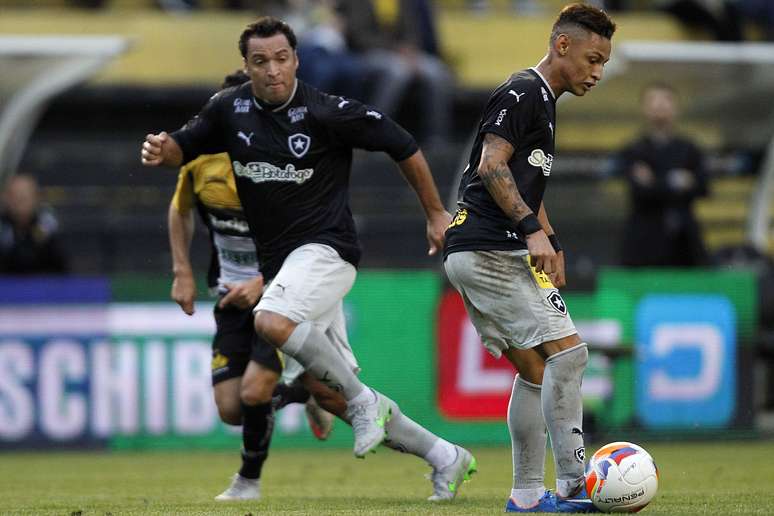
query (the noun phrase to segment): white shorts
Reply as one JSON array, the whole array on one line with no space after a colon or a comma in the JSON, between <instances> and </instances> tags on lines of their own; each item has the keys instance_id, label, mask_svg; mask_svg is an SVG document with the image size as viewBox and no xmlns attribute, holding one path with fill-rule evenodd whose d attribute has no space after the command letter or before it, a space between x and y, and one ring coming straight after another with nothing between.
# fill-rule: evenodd
<instances>
[{"instance_id":1,"label":"white shorts","mask_svg":"<svg viewBox=\"0 0 774 516\"><path fill-rule=\"evenodd\" d=\"M278 273L267 286L261 299L254 309L254 313L263 310L279 314L297 323L308 321L313 322L316 328L325 334L340 354L356 373L360 370L348 340L343 309L343 299L354 283L356 272L355 267L341 258L332 247L322 244L306 244L296 249L288 255ZM285 366L283 373L283 381L289 383L294 380L303 372L303 368L291 357L283 355Z\"/></svg>"},{"instance_id":2,"label":"white shorts","mask_svg":"<svg viewBox=\"0 0 774 516\"><path fill-rule=\"evenodd\" d=\"M577 332L562 298L545 274L536 272L529 264L529 255L525 251L464 251L450 254L444 264L449 280L462 296L468 314L484 345L492 355L499 358L504 351L511 347L528 349L543 343L572 335Z\"/></svg>"}]
</instances>

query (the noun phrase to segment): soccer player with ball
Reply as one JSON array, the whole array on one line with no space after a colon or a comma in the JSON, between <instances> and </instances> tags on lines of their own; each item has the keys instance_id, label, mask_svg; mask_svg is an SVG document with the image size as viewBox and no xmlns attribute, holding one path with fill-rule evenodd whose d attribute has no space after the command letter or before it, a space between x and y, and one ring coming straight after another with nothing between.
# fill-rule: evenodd
<instances>
[{"instance_id":1,"label":"soccer player with ball","mask_svg":"<svg viewBox=\"0 0 774 516\"><path fill-rule=\"evenodd\" d=\"M565 284L563 251L548 219L543 197L554 158L556 98L566 92L582 97L600 81L611 52L611 39L616 27L605 12L589 5L577 3L565 7L552 27L547 55L535 67L515 73L493 92L485 109L463 178L459 187L458 210L446 234L445 269L452 284L460 292L469 315L488 351L496 357L505 356L519 371L514 382L508 413L513 455L513 487L506 505L506 512L597 512L585 491L581 383L588 356L587 346L579 337L558 289ZM548 492L543 485L547 426L557 471L557 493Z\"/></svg>"}]
</instances>

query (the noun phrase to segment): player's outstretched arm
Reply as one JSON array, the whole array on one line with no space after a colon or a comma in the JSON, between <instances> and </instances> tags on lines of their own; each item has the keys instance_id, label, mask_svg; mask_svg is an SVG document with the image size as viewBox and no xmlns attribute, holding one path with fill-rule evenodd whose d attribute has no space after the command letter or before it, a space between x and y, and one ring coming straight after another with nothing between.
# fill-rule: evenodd
<instances>
[{"instance_id":1,"label":"player's outstretched arm","mask_svg":"<svg viewBox=\"0 0 774 516\"><path fill-rule=\"evenodd\" d=\"M177 167L181 165L183 160L183 154L182 150L176 141L167 132L162 132L158 134L147 134L141 149L141 161L144 166L166 166Z\"/></svg>"},{"instance_id":2,"label":"player's outstretched arm","mask_svg":"<svg viewBox=\"0 0 774 516\"><path fill-rule=\"evenodd\" d=\"M191 315L195 312L194 303L196 296L196 287L190 260L190 246L194 231L193 211L182 213L171 203L169 208L168 219L168 229L171 252L173 260L173 269L174 277L171 292L171 297L187 315Z\"/></svg>"},{"instance_id":3,"label":"player's outstretched arm","mask_svg":"<svg viewBox=\"0 0 774 516\"><path fill-rule=\"evenodd\" d=\"M412 156L398 163L400 170L416 193L425 212L427 221L427 237L429 244L428 254L432 256L443 248L445 231L451 221L451 216L444 208L427 162L421 150L417 150Z\"/></svg>"},{"instance_id":4,"label":"player's outstretched arm","mask_svg":"<svg viewBox=\"0 0 774 516\"><path fill-rule=\"evenodd\" d=\"M521 196L509 167L508 162L514 151L513 147L506 139L491 133L486 133L484 140L481 160L477 172L487 190L498 205L526 237L528 250L536 270L551 275L555 270L556 255L540 222Z\"/></svg>"},{"instance_id":5,"label":"player's outstretched arm","mask_svg":"<svg viewBox=\"0 0 774 516\"><path fill-rule=\"evenodd\" d=\"M566 284L564 255L563 251L559 245L555 232L549 221L545 207L544 202L541 202L538 218L545 232L548 236L550 242L557 256L554 273L550 277L553 284L558 288L564 287Z\"/></svg>"}]
</instances>

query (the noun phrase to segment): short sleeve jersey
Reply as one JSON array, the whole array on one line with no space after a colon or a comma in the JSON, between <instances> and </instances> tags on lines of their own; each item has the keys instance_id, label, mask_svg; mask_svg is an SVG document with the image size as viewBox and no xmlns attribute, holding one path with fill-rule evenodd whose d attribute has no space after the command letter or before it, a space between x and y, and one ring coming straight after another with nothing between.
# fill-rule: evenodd
<instances>
[{"instance_id":1,"label":"short sleeve jersey","mask_svg":"<svg viewBox=\"0 0 774 516\"><path fill-rule=\"evenodd\" d=\"M255 245L249 231L248 225L237 194L229 156L224 153L213 155L203 155L188 163L180 169L177 185L172 201L173 206L180 214L188 214L195 208L208 229L212 248L212 252L208 277L208 286L221 292L227 291L225 284L244 282L259 275L259 267Z\"/></svg>"},{"instance_id":2,"label":"short sleeve jersey","mask_svg":"<svg viewBox=\"0 0 774 516\"><path fill-rule=\"evenodd\" d=\"M555 97L548 84L535 69L527 69L514 74L494 91L487 103L469 159L458 189L458 209L446 233L445 256L453 252L473 250L505 250L526 249L525 237L494 201L477 173L486 134L492 133L508 141L515 149L508 163L521 197L534 213L538 212L552 167L555 145Z\"/></svg>"},{"instance_id":3,"label":"short sleeve jersey","mask_svg":"<svg viewBox=\"0 0 774 516\"><path fill-rule=\"evenodd\" d=\"M250 82L216 93L194 119L172 135L182 149L186 162L201 154L227 152L231 159L237 189L251 233L257 246L262 272L268 280L275 276L288 254L301 245L312 243L326 244L335 249L343 259L357 266L360 258L360 250L349 202L349 180L353 148L387 152L395 161L402 161L415 153L418 148L414 140L406 131L380 112L354 100L328 95L298 80L292 94L285 104L278 106L265 105L253 96Z\"/></svg>"}]
</instances>

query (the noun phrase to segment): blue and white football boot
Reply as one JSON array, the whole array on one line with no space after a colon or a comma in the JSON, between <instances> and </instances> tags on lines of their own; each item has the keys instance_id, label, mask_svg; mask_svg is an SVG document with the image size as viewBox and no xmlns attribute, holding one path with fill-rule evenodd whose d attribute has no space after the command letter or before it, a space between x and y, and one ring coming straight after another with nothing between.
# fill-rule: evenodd
<instances>
[{"instance_id":1,"label":"blue and white football boot","mask_svg":"<svg viewBox=\"0 0 774 516\"><path fill-rule=\"evenodd\" d=\"M540 512L547 513L597 513L601 512L591 501L587 496L585 486L578 494L570 498L564 498L556 496L553 492L547 490L536 505L526 508L521 507L516 504L513 499L509 499L506 505L505 512L510 513L536 513Z\"/></svg>"}]
</instances>

